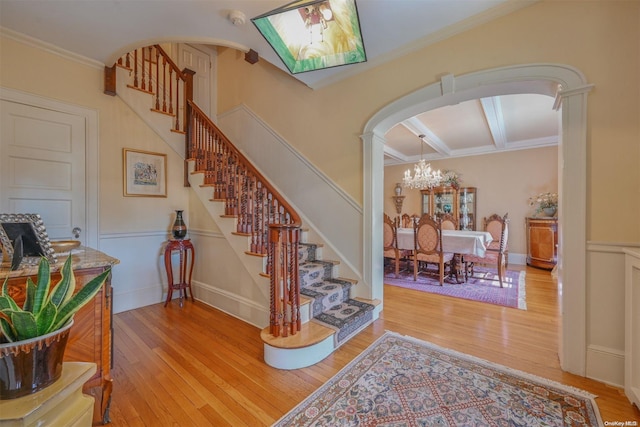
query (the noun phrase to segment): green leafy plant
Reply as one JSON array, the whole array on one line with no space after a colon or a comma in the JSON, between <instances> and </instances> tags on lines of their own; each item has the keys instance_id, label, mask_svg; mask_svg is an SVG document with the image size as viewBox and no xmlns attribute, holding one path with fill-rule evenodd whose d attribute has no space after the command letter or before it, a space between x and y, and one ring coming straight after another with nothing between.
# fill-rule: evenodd
<instances>
[{"instance_id":1,"label":"green leafy plant","mask_svg":"<svg viewBox=\"0 0 640 427\"><path fill-rule=\"evenodd\" d=\"M80 289L74 296L76 282L71 263L71 256L69 256L61 269L61 279L52 289L49 261L43 257L39 263L37 277L37 285L28 277L26 283L26 296L23 306L19 307L8 291L8 276L3 285L0 295L0 330L3 336L0 341L13 342L21 341L41 336L60 329L68 323L79 309L93 299L107 279L111 269L105 270Z\"/></svg>"},{"instance_id":2,"label":"green leafy plant","mask_svg":"<svg viewBox=\"0 0 640 427\"><path fill-rule=\"evenodd\" d=\"M544 208L550 208L557 209L558 205L558 193L544 192L546 193L541 193L528 199L530 206L536 206L536 213L540 213Z\"/></svg>"}]
</instances>

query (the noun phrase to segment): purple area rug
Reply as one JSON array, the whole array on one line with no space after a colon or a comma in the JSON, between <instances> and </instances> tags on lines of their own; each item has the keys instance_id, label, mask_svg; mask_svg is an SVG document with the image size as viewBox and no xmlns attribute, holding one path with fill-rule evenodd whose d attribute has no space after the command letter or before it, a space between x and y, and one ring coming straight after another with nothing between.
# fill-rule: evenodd
<instances>
[{"instance_id":1,"label":"purple area rug","mask_svg":"<svg viewBox=\"0 0 640 427\"><path fill-rule=\"evenodd\" d=\"M384 283L389 285L465 299L526 310L525 275L525 271L519 271L507 270L505 276L504 287L500 288L496 270L476 266L474 276L465 283L458 284L453 278L445 277L444 286L440 286L436 273L432 275L418 274L417 282L413 280L413 271L401 271L397 279L392 267L387 267L385 272Z\"/></svg>"}]
</instances>

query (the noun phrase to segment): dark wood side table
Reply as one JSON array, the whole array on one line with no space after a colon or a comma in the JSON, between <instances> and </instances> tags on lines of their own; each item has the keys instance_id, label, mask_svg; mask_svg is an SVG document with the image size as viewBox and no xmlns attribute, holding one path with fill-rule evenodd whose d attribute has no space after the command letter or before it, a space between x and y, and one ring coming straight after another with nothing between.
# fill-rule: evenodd
<instances>
[{"instance_id":1,"label":"dark wood side table","mask_svg":"<svg viewBox=\"0 0 640 427\"><path fill-rule=\"evenodd\" d=\"M165 269L167 273L168 285L167 298L164 304L165 308L172 298L173 291L177 289L180 293L180 306L183 307L183 290L184 292L184 297L188 299L190 293L192 302L194 302L193 294L191 286L191 280L195 257L195 250L193 245L189 239L172 239L167 242L164 254ZM171 258L174 251L179 252L179 282L174 282L173 266Z\"/></svg>"}]
</instances>

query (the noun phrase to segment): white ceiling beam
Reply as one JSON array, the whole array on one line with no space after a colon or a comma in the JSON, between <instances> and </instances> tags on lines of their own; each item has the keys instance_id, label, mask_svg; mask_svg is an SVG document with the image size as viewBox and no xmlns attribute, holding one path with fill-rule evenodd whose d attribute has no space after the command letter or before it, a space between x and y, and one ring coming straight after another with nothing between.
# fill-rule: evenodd
<instances>
[{"instance_id":1,"label":"white ceiling beam","mask_svg":"<svg viewBox=\"0 0 640 427\"><path fill-rule=\"evenodd\" d=\"M451 154L451 148L428 128L427 126L414 116L402 122L402 125L418 137L424 135L421 139L438 153L444 156L447 156Z\"/></svg>"},{"instance_id":2,"label":"white ceiling beam","mask_svg":"<svg viewBox=\"0 0 640 427\"><path fill-rule=\"evenodd\" d=\"M506 148L507 142L506 132L502 110L501 102L499 97L491 97L489 98L484 98L480 99L481 105L493 139L496 148L501 149Z\"/></svg>"}]
</instances>

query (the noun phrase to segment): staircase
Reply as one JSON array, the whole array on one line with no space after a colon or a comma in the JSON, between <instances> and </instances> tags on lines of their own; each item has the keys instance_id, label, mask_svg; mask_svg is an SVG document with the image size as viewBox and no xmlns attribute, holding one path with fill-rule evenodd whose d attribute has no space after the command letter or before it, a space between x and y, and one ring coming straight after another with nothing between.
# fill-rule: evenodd
<instances>
[{"instance_id":1,"label":"staircase","mask_svg":"<svg viewBox=\"0 0 640 427\"><path fill-rule=\"evenodd\" d=\"M128 104L177 152L188 159L187 181L203 203L261 292L267 294L271 303L270 325L261 331L266 363L279 369L296 369L317 363L378 317L377 302L351 298L356 281L338 277L339 262L322 260L321 245L306 242L309 233L300 229L300 222L294 210L227 139L217 127L189 99L190 87L176 78L175 88L187 97L183 108L173 107L170 94L158 95L167 84L163 77L158 78L161 60L173 66L168 81L182 74L169 59L162 59L164 53L160 47L147 47L126 56L132 61L118 61L120 66L105 70L105 93L117 94ZM184 145L184 133L187 139L186 152L180 149ZM168 109L162 105L167 95L169 99ZM160 123L168 117L171 123L164 126ZM181 109L185 114L182 118L176 117ZM189 80L193 73L183 72ZM149 117L158 113L162 119Z\"/></svg>"}]
</instances>

